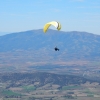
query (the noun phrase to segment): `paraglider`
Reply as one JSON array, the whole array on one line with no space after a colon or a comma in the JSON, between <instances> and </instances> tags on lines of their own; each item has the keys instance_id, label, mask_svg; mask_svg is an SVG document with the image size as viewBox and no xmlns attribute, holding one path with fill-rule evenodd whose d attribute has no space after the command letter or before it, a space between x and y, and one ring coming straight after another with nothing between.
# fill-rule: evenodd
<instances>
[{"instance_id":1,"label":"paraglider","mask_svg":"<svg viewBox=\"0 0 100 100\"><path fill-rule=\"evenodd\" d=\"M55 21L50 21L52 22L49 22L45 24L43 30L45 34L51 25L52 25L58 30L62 29L61 28L61 24L59 22ZM55 51L59 51L59 50L56 46L54 49Z\"/></svg>"},{"instance_id":2,"label":"paraglider","mask_svg":"<svg viewBox=\"0 0 100 100\"><path fill-rule=\"evenodd\" d=\"M56 27L57 30L60 30L61 28L61 24L59 22L55 21L50 21L52 22L49 22L45 24L43 29L44 33L46 33L49 27L52 25L55 27Z\"/></svg>"}]
</instances>

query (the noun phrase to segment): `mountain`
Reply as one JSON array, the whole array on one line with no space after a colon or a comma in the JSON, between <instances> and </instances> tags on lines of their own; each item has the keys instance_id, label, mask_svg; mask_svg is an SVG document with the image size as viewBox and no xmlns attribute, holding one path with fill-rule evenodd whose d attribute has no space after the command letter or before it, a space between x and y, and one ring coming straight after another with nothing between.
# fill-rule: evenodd
<instances>
[{"instance_id":1,"label":"mountain","mask_svg":"<svg viewBox=\"0 0 100 100\"><path fill-rule=\"evenodd\" d=\"M68 59L72 58L79 59L100 59L100 35L96 35L91 33L84 32L80 32L76 31L67 32L52 30L51 29L45 34L42 29L38 29L40 30L34 30L22 32L13 33L2 36L0 36L0 52L17 51L34 51L35 55L36 55L37 52L39 56L42 57L44 56L53 57L57 56L60 59L64 59L68 58ZM61 50L59 52L55 52L54 49L55 45L56 46Z\"/></svg>"},{"instance_id":2,"label":"mountain","mask_svg":"<svg viewBox=\"0 0 100 100\"><path fill-rule=\"evenodd\" d=\"M42 86L48 84L56 84L61 86L76 84L78 85L83 84L87 82L93 83L91 82L96 82L100 83L100 80L91 79L87 79L79 76L69 75L62 75L50 73L40 72L35 72L33 73L0 73L0 82L6 83L10 82L12 84L9 86L22 86L24 83L24 85L26 84L30 85L28 84L33 84L37 82L38 82L37 87Z\"/></svg>"},{"instance_id":3,"label":"mountain","mask_svg":"<svg viewBox=\"0 0 100 100\"><path fill-rule=\"evenodd\" d=\"M10 32L0 32L0 36L2 36L8 34Z\"/></svg>"}]
</instances>

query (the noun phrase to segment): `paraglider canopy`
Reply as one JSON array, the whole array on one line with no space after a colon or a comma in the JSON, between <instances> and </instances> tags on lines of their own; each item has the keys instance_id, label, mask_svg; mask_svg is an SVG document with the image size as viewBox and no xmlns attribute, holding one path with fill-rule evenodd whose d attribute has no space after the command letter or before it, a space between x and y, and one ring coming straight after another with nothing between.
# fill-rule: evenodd
<instances>
[{"instance_id":1,"label":"paraglider canopy","mask_svg":"<svg viewBox=\"0 0 100 100\"><path fill-rule=\"evenodd\" d=\"M59 22L55 21L50 21L52 22L49 22L45 24L43 29L44 33L46 33L49 27L52 25L55 27L56 27L57 30L60 30L61 28L61 24Z\"/></svg>"}]
</instances>

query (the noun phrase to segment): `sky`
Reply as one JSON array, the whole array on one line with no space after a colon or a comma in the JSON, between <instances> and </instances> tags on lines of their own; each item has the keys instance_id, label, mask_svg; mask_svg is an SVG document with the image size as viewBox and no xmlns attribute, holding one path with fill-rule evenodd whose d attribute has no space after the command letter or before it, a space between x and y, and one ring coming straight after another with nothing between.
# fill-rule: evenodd
<instances>
[{"instance_id":1,"label":"sky","mask_svg":"<svg viewBox=\"0 0 100 100\"><path fill-rule=\"evenodd\" d=\"M57 21L61 23L62 27L61 31L83 31L92 33L96 34L100 34L100 0L0 0L0 32L19 32L23 31L32 30L43 29L45 23L52 21ZM51 29L55 29L54 27L50 27Z\"/></svg>"}]
</instances>

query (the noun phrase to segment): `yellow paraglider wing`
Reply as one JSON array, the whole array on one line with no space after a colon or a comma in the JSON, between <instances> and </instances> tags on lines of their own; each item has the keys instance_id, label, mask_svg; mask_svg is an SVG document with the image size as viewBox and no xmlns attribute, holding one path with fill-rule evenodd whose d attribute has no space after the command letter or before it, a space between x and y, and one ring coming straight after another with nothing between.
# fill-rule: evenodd
<instances>
[{"instance_id":1,"label":"yellow paraglider wing","mask_svg":"<svg viewBox=\"0 0 100 100\"><path fill-rule=\"evenodd\" d=\"M61 28L61 24L59 22L58 25L57 29L60 30Z\"/></svg>"},{"instance_id":2,"label":"yellow paraglider wing","mask_svg":"<svg viewBox=\"0 0 100 100\"><path fill-rule=\"evenodd\" d=\"M43 29L44 33L46 33L48 29L51 25L55 26L57 29L58 30L62 29L61 28L61 24L55 21L51 21L53 22L46 23Z\"/></svg>"}]
</instances>

